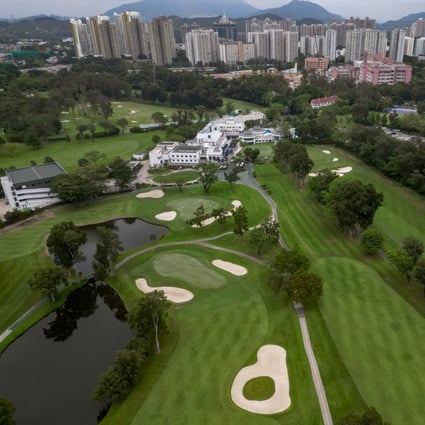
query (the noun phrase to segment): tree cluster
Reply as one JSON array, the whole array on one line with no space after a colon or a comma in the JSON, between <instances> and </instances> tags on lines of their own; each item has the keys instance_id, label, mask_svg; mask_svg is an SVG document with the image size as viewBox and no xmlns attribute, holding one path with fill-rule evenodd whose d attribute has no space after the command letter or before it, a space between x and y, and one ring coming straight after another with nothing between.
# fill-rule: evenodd
<instances>
[{"instance_id":1,"label":"tree cluster","mask_svg":"<svg viewBox=\"0 0 425 425\"><path fill-rule=\"evenodd\" d=\"M321 278L313 272L307 271L310 266L310 262L304 253L301 252L298 247L288 250L282 249L274 258L270 265L269 278L269 283L273 290L278 293L283 292L287 293L291 301L305 305L313 304L317 302L322 295L323 289Z\"/></svg>"},{"instance_id":2,"label":"tree cluster","mask_svg":"<svg viewBox=\"0 0 425 425\"><path fill-rule=\"evenodd\" d=\"M283 141L279 141L274 147L274 158L280 166L281 170L284 174L292 173L297 183L301 189L304 188L305 178L314 166L314 163L309 156L305 147L300 144Z\"/></svg>"}]
</instances>

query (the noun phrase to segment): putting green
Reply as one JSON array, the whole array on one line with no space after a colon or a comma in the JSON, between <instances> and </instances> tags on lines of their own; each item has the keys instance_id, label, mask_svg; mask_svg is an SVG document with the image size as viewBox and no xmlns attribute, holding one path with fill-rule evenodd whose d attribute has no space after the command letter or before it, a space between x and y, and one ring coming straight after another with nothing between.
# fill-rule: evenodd
<instances>
[{"instance_id":1,"label":"putting green","mask_svg":"<svg viewBox=\"0 0 425 425\"><path fill-rule=\"evenodd\" d=\"M367 404L375 407L385 419L395 425L402 425L406 423L406 411L409 424L422 424L425 416L425 406L422 400L425 389L425 381L422 374L425 347L422 343L425 339L425 320L420 314L386 284L378 274L364 263L351 259L330 257L317 260L313 264L312 270L323 278L325 295L320 302L320 309L334 341L351 376Z\"/></svg>"},{"instance_id":2,"label":"putting green","mask_svg":"<svg viewBox=\"0 0 425 425\"><path fill-rule=\"evenodd\" d=\"M173 253L168 254L164 253L154 257L153 261L153 265L157 273L164 277L179 279L186 282L191 285L201 288L206 289L218 288L224 285L227 281L225 277L211 268L205 265L198 260L188 255Z\"/></svg>"},{"instance_id":3,"label":"putting green","mask_svg":"<svg viewBox=\"0 0 425 425\"><path fill-rule=\"evenodd\" d=\"M250 400L266 400L273 396L275 392L275 385L274 381L271 377L265 376L261 376L250 380L246 383L243 389L243 393L244 397Z\"/></svg>"},{"instance_id":4,"label":"putting green","mask_svg":"<svg viewBox=\"0 0 425 425\"><path fill-rule=\"evenodd\" d=\"M179 213L183 220L187 220L193 217L194 211L202 204L204 208L206 213L210 213L213 209L221 207L220 206L219 202L207 198L196 197L190 198L178 199L167 202L167 206L171 209L175 210Z\"/></svg>"}]
</instances>

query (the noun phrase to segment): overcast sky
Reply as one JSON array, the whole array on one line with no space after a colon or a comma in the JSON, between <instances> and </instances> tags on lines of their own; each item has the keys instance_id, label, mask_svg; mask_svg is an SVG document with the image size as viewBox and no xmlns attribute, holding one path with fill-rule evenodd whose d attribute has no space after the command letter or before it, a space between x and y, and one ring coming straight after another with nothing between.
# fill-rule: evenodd
<instances>
[{"instance_id":1,"label":"overcast sky","mask_svg":"<svg viewBox=\"0 0 425 425\"><path fill-rule=\"evenodd\" d=\"M59 0L1 0L0 11L0 16L6 18L16 17L16 18L40 14L50 14L74 17L95 15L122 4L138 1L136 0ZM410 13L425 12L425 2L422 0L396 0L310 0L324 7L330 12L338 14L345 17L356 16L362 17L367 16L375 18L379 21L385 21L391 19L397 19ZM244 0L248 3L260 9L272 7L278 7L289 2L289 0Z\"/></svg>"}]
</instances>

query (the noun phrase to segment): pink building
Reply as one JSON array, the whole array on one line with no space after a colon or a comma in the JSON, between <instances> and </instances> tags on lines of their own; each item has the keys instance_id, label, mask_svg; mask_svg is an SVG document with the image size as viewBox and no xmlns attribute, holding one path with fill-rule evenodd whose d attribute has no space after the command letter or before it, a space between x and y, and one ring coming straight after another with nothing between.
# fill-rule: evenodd
<instances>
[{"instance_id":1,"label":"pink building","mask_svg":"<svg viewBox=\"0 0 425 425\"><path fill-rule=\"evenodd\" d=\"M370 83L373 85L383 84L392 85L400 83L408 84L411 80L412 76L412 66L401 63L393 63L393 59L385 57L386 58L375 56L373 61L364 60L360 67L359 77L359 81L365 81Z\"/></svg>"}]
</instances>

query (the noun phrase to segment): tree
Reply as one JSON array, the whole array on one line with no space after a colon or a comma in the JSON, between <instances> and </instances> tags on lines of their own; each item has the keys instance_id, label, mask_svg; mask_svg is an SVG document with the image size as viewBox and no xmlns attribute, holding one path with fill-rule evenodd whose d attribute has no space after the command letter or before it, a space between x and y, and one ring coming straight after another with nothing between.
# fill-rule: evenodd
<instances>
[{"instance_id":1,"label":"tree","mask_svg":"<svg viewBox=\"0 0 425 425\"><path fill-rule=\"evenodd\" d=\"M102 115L105 120L108 120L109 117L113 115L113 110L111 102L105 98L104 98L100 101L99 106L100 110Z\"/></svg>"},{"instance_id":2,"label":"tree","mask_svg":"<svg viewBox=\"0 0 425 425\"><path fill-rule=\"evenodd\" d=\"M116 183L120 188L122 190L127 187L134 177L132 170L122 158L116 157L112 162L108 164L110 171L110 176L114 179Z\"/></svg>"},{"instance_id":3,"label":"tree","mask_svg":"<svg viewBox=\"0 0 425 425\"><path fill-rule=\"evenodd\" d=\"M151 117L154 122L159 124L164 125L167 121L167 119L162 112L157 111L153 113L152 113Z\"/></svg>"},{"instance_id":4,"label":"tree","mask_svg":"<svg viewBox=\"0 0 425 425\"><path fill-rule=\"evenodd\" d=\"M405 252L413 259L413 264L415 265L416 263L422 255L424 251L424 245L422 241L413 236L409 236L405 238L404 238L402 242L402 247Z\"/></svg>"},{"instance_id":5,"label":"tree","mask_svg":"<svg viewBox=\"0 0 425 425\"><path fill-rule=\"evenodd\" d=\"M82 203L82 202L97 198L105 190L104 182L107 176L105 167L99 166L85 166L76 172L65 175L60 175L54 178L51 183L51 191L57 195L62 201L73 203Z\"/></svg>"},{"instance_id":6,"label":"tree","mask_svg":"<svg viewBox=\"0 0 425 425\"><path fill-rule=\"evenodd\" d=\"M127 349L118 352L115 358L113 366L105 373L101 377L100 381L97 386L92 395L92 398L102 403L110 403L122 400L129 394L131 387L135 385L139 378L141 365L144 358L138 351Z\"/></svg>"},{"instance_id":7,"label":"tree","mask_svg":"<svg viewBox=\"0 0 425 425\"><path fill-rule=\"evenodd\" d=\"M295 272L290 278L288 282L287 289L288 294L291 300L296 303L307 304L312 304L317 302L322 295L323 291L323 287L321 278L314 273L305 270Z\"/></svg>"},{"instance_id":8,"label":"tree","mask_svg":"<svg viewBox=\"0 0 425 425\"><path fill-rule=\"evenodd\" d=\"M217 171L216 167L212 164L203 164L200 168L200 180L203 186L204 192L207 193L212 185L218 181Z\"/></svg>"},{"instance_id":9,"label":"tree","mask_svg":"<svg viewBox=\"0 0 425 425\"><path fill-rule=\"evenodd\" d=\"M261 254L261 248L267 243L268 239L268 237L263 228L259 227L257 227L249 231L248 236L248 241L249 245L257 250L257 254Z\"/></svg>"},{"instance_id":10,"label":"tree","mask_svg":"<svg viewBox=\"0 0 425 425\"><path fill-rule=\"evenodd\" d=\"M345 233L351 237L355 234L356 226L365 229L373 223L374 216L377 210L383 201L383 194L377 192L371 184L364 184L359 180L350 180L345 178L335 180L331 183L329 191L325 197L326 204L336 219L338 224Z\"/></svg>"},{"instance_id":11,"label":"tree","mask_svg":"<svg viewBox=\"0 0 425 425\"><path fill-rule=\"evenodd\" d=\"M289 280L294 273L298 271L304 271L308 269L310 265L310 261L304 253L300 251L299 247L297 246L290 250L281 249L277 255L274 258L270 265L269 284L276 292L286 290Z\"/></svg>"},{"instance_id":12,"label":"tree","mask_svg":"<svg viewBox=\"0 0 425 425\"><path fill-rule=\"evenodd\" d=\"M295 143L289 153L290 155L288 160L288 164L290 169L295 175L301 189L303 189L304 185L305 178L314 166L314 163L309 156L305 147Z\"/></svg>"},{"instance_id":13,"label":"tree","mask_svg":"<svg viewBox=\"0 0 425 425\"><path fill-rule=\"evenodd\" d=\"M328 169L324 169L319 172L317 176L309 178L308 185L310 190L313 192L314 196L319 203L324 204L325 202L325 196L329 191L330 185L334 180L338 178L337 174Z\"/></svg>"},{"instance_id":14,"label":"tree","mask_svg":"<svg viewBox=\"0 0 425 425\"><path fill-rule=\"evenodd\" d=\"M159 335L168 330L168 328L166 320L170 304L167 300L163 291L154 291L145 295L130 312L128 318L128 322L135 335L135 337L145 342L149 352L153 346L156 354L160 353Z\"/></svg>"},{"instance_id":15,"label":"tree","mask_svg":"<svg viewBox=\"0 0 425 425\"><path fill-rule=\"evenodd\" d=\"M228 173L224 172L224 177L227 182L231 185L240 179L240 178L238 175L238 171L237 167L235 167Z\"/></svg>"},{"instance_id":16,"label":"tree","mask_svg":"<svg viewBox=\"0 0 425 425\"><path fill-rule=\"evenodd\" d=\"M13 420L13 415L15 411L15 407L12 402L8 400L1 397L0 398L0 425L15 425L16 423L14 419Z\"/></svg>"},{"instance_id":17,"label":"tree","mask_svg":"<svg viewBox=\"0 0 425 425\"><path fill-rule=\"evenodd\" d=\"M55 263L64 268L69 269L77 262L81 261L84 257L79 250L82 245L87 241L87 234L79 228L71 221L63 221L53 226L50 231L47 241L47 246L49 251L54 257Z\"/></svg>"},{"instance_id":18,"label":"tree","mask_svg":"<svg viewBox=\"0 0 425 425\"><path fill-rule=\"evenodd\" d=\"M117 120L117 124L121 129L122 134L124 134L124 131L127 127L129 123L127 119L125 118L121 118Z\"/></svg>"},{"instance_id":19,"label":"tree","mask_svg":"<svg viewBox=\"0 0 425 425\"><path fill-rule=\"evenodd\" d=\"M212 215L221 226L225 226L224 225L226 221L229 216L227 212L222 208L217 208L212 210Z\"/></svg>"},{"instance_id":20,"label":"tree","mask_svg":"<svg viewBox=\"0 0 425 425\"><path fill-rule=\"evenodd\" d=\"M279 228L278 224L270 216L258 227L251 230L248 235L248 242L251 246L257 250L257 254L261 254L261 250L267 243L272 244L277 243L279 236Z\"/></svg>"},{"instance_id":21,"label":"tree","mask_svg":"<svg viewBox=\"0 0 425 425\"><path fill-rule=\"evenodd\" d=\"M113 264L121 251L123 250L123 245L116 232L103 226L96 227L96 232L99 236L96 246L96 251L94 255L93 267L94 271L94 276L96 280L103 280L113 272Z\"/></svg>"},{"instance_id":22,"label":"tree","mask_svg":"<svg viewBox=\"0 0 425 425\"><path fill-rule=\"evenodd\" d=\"M205 209L202 203L197 208L193 213L193 217L189 220L188 219L188 224L196 226L201 228L203 227L203 223L207 216L206 217Z\"/></svg>"},{"instance_id":23,"label":"tree","mask_svg":"<svg viewBox=\"0 0 425 425\"><path fill-rule=\"evenodd\" d=\"M67 284L67 279L66 272L61 268L57 266L53 265L49 265L44 267L37 270L32 278L29 282L31 289L35 290L40 291L42 295L50 297L51 301L55 302L58 292L58 286Z\"/></svg>"},{"instance_id":24,"label":"tree","mask_svg":"<svg viewBox=\"0 0 425 425\"><path fill-rule=\"evenodd\" d=\"M410 282L411 274L412 269L413 271L414 264L414 260L405 250L401 249L397 249L386 252L389 259L401 273L405 274L408 282Z\"/></svg>"},{"instance_id":25,"label":"tree","mask_svg":"<svg viewBox=\"0 0 425 425\"><path fill-rule=\"evenodd\" d=\"M368 228L362 233L361 238L360 244L362 248L367 254L371 255L376 253L378 249L382 249L384 238L381 232L377 230L372 228Z\"/></svg>"},{"instance_id":26,"label":"tree","mask_svg":"<svg viewBox=\"0 0 425 425\"><path fill-rule=\"evenodd\" d=\"M415 265L413 271L413 275L416 280L423 285L424 285L424 298L425 296L425 258L423 257L419 259L418 260Z\"/></svg>"},{"instance_id":27,"label":"tree","mask_svg":"<svg viewBox=\"0 0 425 425\"><path fill-rule=\"evenodd\" d=\"M233 231L236 235L240 235L242 237L244 232L249 229L248 228L248 219L247 210L241 204L240 206L232 210L232 216L234 220L234 227Z\"/></svg>"},{"instance_id":28,"label":"tree","mask_svg":"<svg viewBox=\"0 0 425 425\"><path fill-rule=\"evenodd\" d=\"M53 158L49 156L46 156L43 161L43 164L47 164L55 162Z\"/></svg>"},{"instance_id":29,"label":"tree","mask_svg":"<svg viewBox=\"0 0 425 425\"><path fill-rule=\"evenodd\" d=\"M244 149L243 153L245 157L246 158L252 162L255 163L260 153L260 151L258 148L254 148L248 147Z\"/></svg>"}]
</instances>

